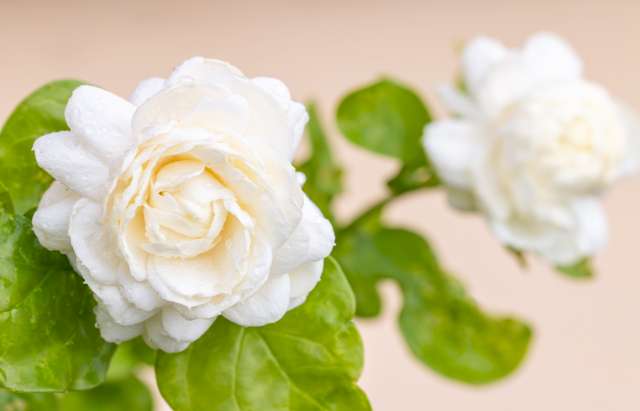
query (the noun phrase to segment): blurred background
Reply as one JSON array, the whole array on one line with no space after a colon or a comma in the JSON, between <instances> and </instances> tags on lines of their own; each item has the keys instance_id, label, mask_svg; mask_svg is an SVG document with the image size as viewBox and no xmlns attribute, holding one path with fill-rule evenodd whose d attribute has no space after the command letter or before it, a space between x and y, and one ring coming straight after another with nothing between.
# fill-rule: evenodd
<instances>
[{"instance_id":1,"label":"blurred background","mask_svg":"<svg viewBox=\"0 0 640 411\"><path fill-rule=\"evenodd\" d=\"M191 56L201 55L230 61L250 76L265 75L281 78L299 100L317 100L337 152L346 169L346 192L338 202L338 215L346 219L384 194L383 180L395 172L395 163L354 148L337 134L333 118L337 101L346 91L384 75L404 81L421 93L437 114L441 114L433 94L436 85L450 80L457 70L456 47L477 34L493 35L510 45L519 45L531 32L550 29L566 37L584 58L588 77L604 84L614 95L640 109L640 2L615 0L597 2L546 0L524 1L363 1L243 1L185 0L92 1L0 0L0 119L4 120L18 101L41 84L56 78L79 78L127 97L140 79L168 74L174 65ZM484 307L495 312L511 312L533 323L537 335L525 365L507 380L485 387L470 387L447 381L412 359L396 328L395 320L400 304L398 291L389 284L382 288L387 302L383 319L358 322L366 346L366 364L361 383L378 411L454 410L531 411L541 410L621 411L640 410L640 277L637 264L640 227L640 178L620 182L605 198L610 225L610 246L595 259L597 278L592 281L571 281L536 261L524 272L494 239L481 219L450 210L441 192L412 195L396 203L387 215L390 221L415 228L433 241L445 265L461 278Z\"/></svg>"}]
</instances>

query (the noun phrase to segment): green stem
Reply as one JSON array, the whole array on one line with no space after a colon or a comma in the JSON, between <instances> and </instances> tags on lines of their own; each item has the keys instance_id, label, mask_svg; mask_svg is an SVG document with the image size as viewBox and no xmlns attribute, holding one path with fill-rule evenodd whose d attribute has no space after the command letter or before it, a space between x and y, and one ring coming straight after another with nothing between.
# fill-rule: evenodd
<instances>
[{"instance_id":1,"label":"green stem","mask_svg":"<svg viewBox=\"0 0 640 411\"><path fill-rule=\"evenodd\" d=\"M424 189L430 189L438 186L435 184L427 184L412 187L412 188L402 191L391 192L384 198L375 203L371 206L360 213L348 224L342 227L338 228L338 234L349 231L360 225L364 221L376 213L380 212L384 208L392 202L397 199L408 194Z\"/></svg>"}]
</instances>

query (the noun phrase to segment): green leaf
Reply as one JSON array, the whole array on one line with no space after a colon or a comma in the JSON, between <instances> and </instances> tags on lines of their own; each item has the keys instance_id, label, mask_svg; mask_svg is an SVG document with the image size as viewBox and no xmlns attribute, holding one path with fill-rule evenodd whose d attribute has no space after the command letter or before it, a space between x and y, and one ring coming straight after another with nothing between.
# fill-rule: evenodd
<instances>
[{"instance_id":1,"label":"green leaf","mask_svg":"<svg viewBox=\"0 0 640 411\"><path fill-rule=\"evenodd\" d=\"M108 382L88 391L80 391L70 392L58 398L60 411L132 411L153 411L153 400L149 391L145 384L133 376L130 376L126 378Z\"/></svg>"},{"instance_id":2,"label":"green leaf","mask_svg":"<svg viewBox=\"0 0 640 411\"><path fill-rule=\"evenodd\" d=\"M369 281L367 287L373 287L382 279L393 279L400 285L405 299L399 320L400 328L411 350L419 360L444 376L463 382L474 384L490 383L504 377L516 369L526 355L532 332L525 323L511 317L498 317L484 313L465 291L461 284L442 269L430 247L422 237L410 231L383 227L379 222L379 215L374 215L364 224L339 233L335 255L344 267L349 279L355 278L356 285ZM365 306L364 311L378 302L357 301Z\"/></svg>"},{"instance_id":3,"label":"green leaf","mask_svg":"<svg viewBox=\"0 0 640 411\"><path fill-rule=\"evenodd\" d=\"M0 132L0 180L12 198L17 213L21 215L37 205L42 194L50 184L51 177L37 166L32 150L32 146L36 138L48 133L68 129L64 117L64 109L72 91L83 83L73 80L63 80L49 83L37 90L20 103L11 115Z\"/></svg>"},{"instance_id":4,"label":"green leaf","mask_svg":"<svg viewBox=\"0 0 640 411\"><path fill-rule=\"evenodd\" d=\"M319 207L323 214L333 221L334 219L331 209L331 205L334 197L342 191L342 170L333 157L332 151L320 122L315 104L308 105L309 119L307 131L311 144L311 153L308 159L301 165L297 168L306 175L306 181L303 187L306 193L313 202Z\"/></svg>"},{"instance_id":5,"label":"green leaf","mask_svg":"<svg viewBox=\"0 0 640 411\"><path fill-rule=\"evenodd\" d=\"M15 393L0 389L0 411L59 411L58 405L56 399L53 394L37 393Z\"/></svg>"},{"instance_id":6,"label":"green leaf","mask_svg":"<svg viewBox=\"0 0 640 411\"><path fill-rule=\"evenodd\" d=\"M393 194L397 195L422 188L435 187L440 185L440 180L429 164L425 162L424 164L418 165L403 165L397 175L387 181L387 186Z\"/></svg>"},{"instance_id":7,"label":"green leaf","mask_svg":"<svg viewBox=\"0 0 640 411\"><path fill-rule=\"evenodd\" d=\"M73 391L65 394L43 393L14 393L4 390L0 390L0 411L124 411L153 411L153 400L147 387L135 377L130 376L119 380L108 382L96 388L85 391Z\"/></svg>"},{"instance_id":8,"label":"green leaf","mask_svg":"<svg viewBox=\"0 0 640 411\"><path fill-rule=\"evenodd\" d=\"M103 381L114 346L103 341L95 325L94 302L91 291L83 284L81 277L74 272L63 255L44 249L33 234L29 217L11 215L6 204L0 201L0 260L0 385L15 391L62 391L70 389L88 389Z\"/></svg>"},{"instance_id":9,"label":"green leaf","mask_svg":"<svg viewBox=\"0 0 640 411\"><path fill-rule=\"evenodd\" d=\"M591 263L590 259L584 258L572 265L562 266L557 266L556 268L559 272L568 276L575 279L590 279L594 277L594 272Z\"/></svg>"},{"instance_id":10,"label":"green leaf","mask_svg":"<svg viewBox=\"0 0 640 411\"><path fill-rule=\"evenodd\" d=\"M140 367L144 365L152 365L155 363L156 351L152 349L143 341L141 337L119 344L111 360L107 376L108 380L116 380L128 376Z\"/></svg>"},{"instance_id":11,"label":"green leaf","mask_svg":"<svg viewBox=\"0 0 640 411\"><path fill-rule=\"evenodd\" d=\"M354 312L354 298L342 271L334 260L329 258L326 262L322 279L303 305L289 312L278 323L256 328L243 328L221 318L217 319L207 333L183 352L175 354L159 353L156 368L158 384L163 396L176 411L246 411L250 410L271 411L352 411L371 410L367 398L355 383L361 372L363 364L363 350L361 341L352 319Z\"/></svg>"},{"instance_id":12,"label":"green leaf","mask_svg":"<svg viewBox=\"0 0 640 411\"><path fill-rule=\"evenodd\" d=\"M401 160L407 164L420 166L426 163L425 155L420 141L426 124L430 121L430 115L425 105L417 94L410 89L392 80L384 79L353 92L345 97L339 105L337 112L337 120L339 128L344 135L353 143L380 154L394 157Z\"/></svg>"}]
</instances>

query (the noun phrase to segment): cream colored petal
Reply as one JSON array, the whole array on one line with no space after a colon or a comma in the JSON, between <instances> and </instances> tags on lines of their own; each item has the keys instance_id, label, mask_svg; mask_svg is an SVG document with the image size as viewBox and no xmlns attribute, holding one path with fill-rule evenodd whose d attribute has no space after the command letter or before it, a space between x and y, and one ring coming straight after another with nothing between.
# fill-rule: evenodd
<instances>
[{"instance_id":1,"label":"cream colored petal","mask_svg":"<svg viewBox=\"0 0 640 411\"><path fill-rule=\"evenodd\" d=\"M481 132L474 124L460 120L440 120L426 126L423 141L427 155L436 168L438 175L447 185L463 189L468 189L472 185L471 167L477 160L482 143L483 144Z\"/></svg>"},{"instance_id":2,"label":"cream colored petal","mask_svg":"<svg viewBox=\"0 0 640 411\"><path fill-rule=\"evenodd\" d=\"M33 147L37 163L57 180L79 195L99 201L105 196L109 185L109 168L80 144L80 139L71 132L57 132L45 135L36 140Z\"/></svg>"},{"instance_id":3,"label":"cream colored petal","mask_svg":"<svg viewBox=\"0 0 640 411\"><path fill-rule=\"evenodd\" d=\"M495 40L484 36L481 36L474 39L464 48L461 59L462 61L462 69L466 85L470 90L475 91L480 87L485 78L496 64L500 63L508 56L509 52L504 46Z\"/></svg>"},{"instance_id":4,"label":"cream colored petal","mask_svg":"<svg viewBox=\"0 0 640 411\"><path fill-rule=\"evenodd\" d=\"M539 81L571 81L582 77L582 61L569 44L563 39L551 33L537 33L528 39L522 51L522 55L525 60L527 65Z\"/></svg>"},{"instance_id":5,"label":"cream colored petal","mask_svg":"<svg viewBox=\"0 0 640 411\"><path fill-rule=\"evenodd\" d=\"M182 259L170 258L154 255L149 255L147 268L150 282L156 290L164 299L190 307L206 303L211 298L221 294L231 294L248 270L252 270L252 263L249 259L251 248L257 246L252 242L251 233L246 232L237 222L229 221L229 226L225 228L224 239L211 250L195 257Z\"/></svg>"},{"instance_id":6,"label":"cream colored petal","mask_svg":"<svg viewBox=\"0 0 640 411\"><path fill-rule=\"evenodd\" d=\"M144 80L138 85L129 98L129 100L133 105L138 106L145 102L149 98L158 93L165 87L165 79L156 77L152 77Z\"/></svg>"},{"instance_id":7,"label":"cream colored petal","mask_svg":"<svg viewBox=\"0 0 640 411\"><path fill-rule=\"evenodd\" d=\"M561 225L554 223L552 216L545 219L532 216L492 222L492 227L497 236L501 241L518 249L534 252L556 265L568 265L576 263L581 259L592 255L606 244L607 238L607 226L605 214L597 199L586 197L575 201L563 209L568 221Z\"/></svg>"},{"instance_id":8,"label":"cream colored petal","mask_svg":"<svg viewBox=\"0 0 640 411\"><path fill-rule=\"evenodd\" d=\"M239 138L246 134L250 113L247 101L241 96L233 94L223 87L213 85L205 86L188 83L166 89L146 100L138 109L134 117L133 124L135 133L144 134L147 130L171 124L183 129L199 129ZM179 101L179 106L174 102Z\"/></svg>"},{"instance_id":9,"label":"cream colored petal","mask_svg":"<svg viewBox=\"0 0 640 411\"><path fill-rule=\"evenodd\" d=\"M240 301L240 296L238 292L237 294L223 295L218 296L211 299L205 303L191 307L175 304L174 307L182 316L188 319L204 319L213 318L221 314L225 310Z\"/></svg>"},{"instance_id":10,"label":"cream colored petal","mask_svg":"<svg viewBox=\"0 0 640 411\"><path fill-rule=\"evenodd\" d=\"M98 301L109 314L113 321L120 325L127 326L134 325L145 321L155 314L155 310L149 311L143 310L137 307L126 299L120 287L116 286L107 286L97 283L86 273L86 269L75 262L74 267L79 274L84 278L86 283L94 294Z\"/></svg>"},{"instance_id":11,"label":"cream colored petal","mask_svg":"<svg viewBox=\"0 0 640 411\"><path fill-rule=\"evenodd\" d=\"M144 323L140 323L126 326L119 324L113 320L108 311L103 305L97 304L94 310L96 315L96 320L97 326L103 339L109 342L115 343L119 343L130 340L142 334L144 327Z\"/></svg>"},{"instance_id":12,"label":"cream colored petal","mask_svg":"<svg viewBox=\"0 0 640 411\"><path fill-rule=\"evenodd\" d=\"M256 225L266 236L274 249L279 248L290 236L302 217L302 208L304 201L304 195L297 181L295 170L288 162L284 162L271 152L267 151L255 152L250 147L240 146L244 150L241 154L205 146L198 146L191 153L196 156L215 172L235 196L237 201L254 220Z\"/></svg>"},{"instance_id":13,"label":"cream colored petal","mask_svg":"<svg viewBox=\"0 0 640 411\"><path fill-rule=\"evenodd\" d=\"M200 175L204 172L205 168L204 164L202 162L194 160L182 160L178 161L174 161L163 166L158 172L155 178L154 185L154 189L160 191L162 190L173 189Z\"/></svg>"},{"instance_id":14,"label":"cream colored petal","mask_svg":"<svg viewBox=\"0 0 640 411\"><path fill-rule=\"evenodd\" d=\"M288 273L300 266L300 265L314 261L322 260L330 254L335 242L335 235L331 224L322 214L315 204L305 195L304 203L302 213L302 219L288 240L276 251L272 268L272 274L277 274Z\"/></svg>"},{"instance_id":15,"label":"cream colored petal","mask_svg":"<svg viewBox=\"0 0 640 411\"><path fill-rule=\"evenodd\" d=\"M305 126L309 119L308 114L304 105L292 100L289 90L283 82L275 78L263 77L258 77L251 79L254 83L272 95L287 112L288 123L291 135L291 149L288 157L292 160L303 136Z\"/></svg>"},{"instance_id":16,"label":"cream colored petal","mask_svg":"<svg viewBox=\"0 0 640 411\"><path fill-rule=\"evenodd\" d=\"M71 250L71 245L68 233L70 216L74 205L80 197L59 182L54 181L42 198L32 220L33 230L39 241L45 248L57 251L66 252Z\"/></svg>"},{"instance_id":17,"label":"cream colored petal","mask_svg":"<svg viewBox=\"0 0 640 411\"><path fill-rule=\"evenodd\" d=\"M165 352L179 352L185 349L193 342L206 332L215 320L215 317L206 319L189 319L185 318L173 308L168 306L163 309L152 318L146 321L143 336L146 343L152 347L157 348Z\"/></svg>"},{"instance_id":18,"label":"cream colored petal","mask_svg":"<svg viewBox=\"0 0 640 411\"><path fill-rule=\"evenodd\" d=\"M145 322L144 327L143 339L148 346L170 353L180 352L186 349L190 343L189 341L177 340L169 336L163 328L160 314L157 315Z\"/></svg>"},{"instance_id":19,"label":"cream colored petal","mask_svg":"<svg viewBox=\"0 0 640 411\"><path fill-rule=\"evenodd\" d=\"M145 225L143 213L139 212L126 226L123 234L119 235L118 241L119 249L129 268L132 277L138 281L143 281L147 279L147 255L142 246L148 241L145 232Z\"/></svg>"},{"instance_id":20,"label":"cream colored petal","mask_svg":"<svg viewBox=\"0 0 640 411\"><path fill-rule=\"evenodd\" d=\"M119 278L129 275L126 263L117 253L116 246L116 239L111 237L106 231L102 221L102 207L98 204L86 199L81 199L75 205L71 214L69 226L69 234L72 246L79 265L83 266L90 277L94 281L104 285L111 285L118 284Z\"/></svg>"},{"instance_id":21,"label":"cream colored petal","mask_svg":"<svg viewBox=\"0 0 640 411\"><path fill-rule=\"evenodd\" d=\"M127 151L136 145L137 141L132 134L131 127L135 106L124 99L97 87L85 85L75 89L67 104L65 112L65 118L71 130L79 139L81 144L95 155L114 167L114 172L118 169Z\"/></svg>"},{"instance_id":22,"label":"cream colored petal","mask_svg":"<svg viewBox=\"0 0 640 411\"><path fill-rule=\"evenodd\" d=\"M306 263L296 269L289 274L290 280L290 295L289 310L295 308L304 303L309 293L313 290L320 280L323 270L324 264L324 260L317 261Z\"/></svg>"},{"instance_id":23,"label":"cream colored petal","mask_svg":"<svg viewBox=\"0 0 640 411\"><path fill-rule=\"evenodd\" d=\"M147 281L138 281L128 276L121 278L120 279L120 291L125 299L136 307L143 311L151 312L165 305L165 301L161 299L157 293Z\"/></svg>"},{"instance_id":24,"label":"cream colored petal","mask_svg":"<svg viewBox=\"0 0 640 411\"><path fill-rule=\"evenodd\" d=\"M606 245L608 237L608 229L606 215L598 199L596 198L583 198L573 203L572 207L576 220L577 229L576 234L577 255L567 258L567 263L576 263L580 258L593 255L597 251L601 249Z\"/></svg>"},{"instance_id":25,"label":"cream colored petal","mask_svg":"<svg viewBox=\"0 0 640 411\"><path fill-rule=\"evenodd\" d=\"M279 102L285 94L280 85L274 87L271 81L269 92L247 78L236 68L226 63L220 61L196 57L186 61L173 72L168 81L171 84L180 85L191 84L200 86L205 85L225 88L234 95L241 97L246 101L249 115L247 127L243 134L252 144L269 146L289 160L295 149L299 137L292 133L292 125L299 119L297 107L290 116L289 109Z\"/></svg>"},{"instance_id":26,"label":"cream colored petal","mask_svg":"<svg viewBox=\"0 0 640 411\"><path fill-rule=\"evenodd\" d=\"M181 314L171 307L166 307L161 312L161 321L162 327L168 336L176 340L189 341L191 342L196 340L206 332L216 319L216 317L205 319L188 319L182 316Z\"/></svg>"},{"instance_id":27,"label":"cream colored petal","mask_svg":"<svg viewBox=\"0 0 640 411\"><path fill-rule=\"evenodd\" d=\"M188 59L177 67L170 76L167 81L169 85L173 85L187 83L213 84L220 85L225 85L235 80L244 78L244 74L239 69L228 63L218 60L212 59L208 59L198 56Z\"/></svg>"},{"instance_id":28,"label":"cream colored petal","mask_svg":"<svg viewBox=\"0 0 640 411\"><path fill-rule=\"evenodd\" d=\"M625 130L626 138L625 160L621 163L616 177L628 175L637 173L640 168L640 117L636 111L625 103L617 102L617 105L619 116Z\"/></svg>"},{"instance_id":29,"label":"cream colored petal","mask_svg":"<svg viewBox=\"0 0 640 411\"><path fill-rule=\"evenodd\" d=\"M255 294L226 310L223 315L229 320L239 325L247 327L256 327L275 322L281 319L287 311L289 306L291 292L289 275L285 274L269 279Z\"/></svg>"}]
</instances>

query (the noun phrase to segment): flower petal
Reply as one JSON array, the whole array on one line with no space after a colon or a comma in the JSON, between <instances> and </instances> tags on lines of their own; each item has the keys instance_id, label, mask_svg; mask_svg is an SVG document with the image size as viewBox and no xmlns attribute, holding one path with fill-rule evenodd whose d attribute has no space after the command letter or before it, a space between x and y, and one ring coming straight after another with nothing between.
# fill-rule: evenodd
<instances>
[{"instance_id":1,"label":"flower petal","mask_svg":"<svg viewBox=\"0 0 640 411\"><path fill-rule=\"evenodd\" d=\"M144 134L171 124L178 125L183 129L202 129L213 133L233 136L240 139L247 131L250 114L248 104L242 96L230 93L226 88L214 85L205 86L187 83L163 90L147 99L138 109L134 117L133 126L135 134ZM176 105L177 100L180 104Z\"/></svg>"},{"instance_id":2,"label":"flower petal","mask_svg":"<svg viewBox=\"0 0 640 411\"><path fill-rule=\"evenodd\" d=\"M251 232L246 232L236 221L229 221L224 233L225 239L217 244L213 249L196 257L185 259L178 259L159 256L149 256L148 273L150 282L159 294L166 300L191 308L207 303L221 296L231 296L245 287L245 283L258 287L265 281L272 260L271 251L268 245L260 235L251 236ZM224 305L222 300L219 304Z\"/></svg>"},{"instance_id":3,"label":"flower petal","mask_svg":"<svg viewBox=\"0 0 640 411\"><path fill-rule=\"evenodd\" d=\"M290 163L281 159L271 151L267 150L258 151L245 144L239 144L237 148L225 151L221 149L204 146L197 147L190 153L199 158L223 180L247 213L253 217L259 229L265 234L273 249L277 249L289 238L301 219L304 200L303 192L298 183L295 170Z\"/></svg>"},{"instance_id":4,"label":"flower petal","mask_svg":"<svg viewBox=\"0 0 640 411\"><path fill-rule=\"evenodd\" d=\"M164 88L166 83L165 79L157 77L153 77L144 80L140 82L129 98L129 100L134 106L139 106L152 96L160 92Z\"/></svg>"},{"instance_id":5,"label":"flower petal","mask_svg":"<svg viewBox=\"0 0 640 411\"><path fill-rule=\"evenodd\" d=\"M606 216L599 201L595 198L584 198L573 202L572 207L576 217L577 227L577 247L580 257L592 255L598 250L605 246L608 238L608 230ZM575 263L579 258L574 258Z\"/></svg>"},{"instance_id":6,"label":"flower petal","mask_svg":"<svg viewBox=\"0 0 640 411\"><path fill-rule=\"evenodd\" d=\"M453 187L465 189L471 187L471 169L482 143L480 131L474 124L460 120L440 120L426 126L423 141L424 146L430 159L436 167L439 177L444 180L446 184Z\"/></svg>"},{"instance_id":7,"label":"flower petal","mask_svg":"<svg viewBox=\"0 0 640 411\"><path fill-rule=\"evenodd\" d=\"M290 280L290 295L289 310L301 305L306 299L309 294L315 287L320 280L324 265L324 259L304 264L289 274Z\"/></svg>"},{"instance_id":8,"label":"flower petal","mask_svg":"<svg viewBox=\"0 0 640 411\"><path fill-rule=\"evenodd\" d=\"M109 342L116 343L120 343L134 338L142 334L144 328L143 323L140 323L126 326L119 324L113 320L108 311L102 304L97 304L94 310L96 315L96 322L103 339Z\"/></svg>"},{"instance_id":9,"label":"flower petal","mask_svg":"<svg viewBox=\"0 0 640 411\"><path fill-rule=\"evenodd\" d=\"M70 216L74 205L80 197L62 184L55 180L44 194L32 219L33 229L41 245L50 250L66 252L71 250L71 245L68 233Z\"/></svg>"},{"instance_id":10,"label":"flower petal","mask_svg":"<svg viewBox=\"0 0 640 411\"><path fill-rule=\"evenodd\" d=\"M102 222L102 207L98 204L87 199L81 199L75 205L71 214L69 226L69 234L73 250L77 258L79 265L83 266L92 280L104 285L113 285L118 284L118 279L129 275L126 263L120 256L115 253L116 242L108 236Z\"/></svg>"},{"instance_id":11,"label":"flower petal","mask_svg":"<svg viewBox=\"0 0 640 411\"><path fill-rule=\"evenodd\" d=\"M161 311L161 321L162 327L166 332L168 336L177 340L188 341L195 341L206 332L216 319L215 317L207 319L188 319L179 314L176 310L170 307L167 307Z\"/></svg>"},{"instance_id":12,"label":"flower petal","mask_svg":"<svg viewBox=\"0 0 640 411\"><path fill-rule=\"evenodd\" d=\"M289 239L276 251L272 268L272 274L281 274L288 273L300 266L309 262L321 260L329 255L335 243L335 235L331 224L322 214L315 204L305 195L301 220Z\"/></svg>"},{"instance_id":13,"label":"flower petal","mask_svg":"<svg viewBox=\"0 0 640 411\"><path fill-rule=\"evenodd\" d=\"M240 96L247 102L250 115L247 129L243 136L254 144L270 146L282 155L289 159L297 144L297 136L291 132L291 124L297 122L297 112L292 114L291 121L288 109L278 102L285 95L280 85L274 96L273 81L269 92L258 86L251 80L247 78L236 68L222 61L194 57L186 61L176 69L168 79L168 84L192 84L207 85L225 88L235 95Z\"/></svg>"},{"instance_id":14,"label":"flower petal","mask_svg":"<svg viewBox=\"0 0 640 411\"><path fill-rule=\"evenodd\" d=\"M109 180L109 170L103 163L80 144L80 139L72 133L63 131L47 134L37 139L33 147L37 163L57 180L75 192L84 197L88 197L99 201L103 198L108 188Z\"/></svg>"},{"instance_id":15,"label":"flower petal","mask_svg":"<svg viewBox=\"0 0 640 411\"><path fill-rule=\"evenodd\" d=\"M290 280L288 274L272 277L254 294L250 297L228 309L223 313L224 317L233 322L239 325L247 327L255 327L264 325L275 322L282 318L288 309L290 300Z\"/></svg>"},{"instance_id":16,"label":"flower petal","mask_svg":"<svg viewBox=\"0 0 640 411\"><path fill-rule=\"evenodd\" d=\"M623 176L635 173L640 169L640 117L635 110L622 102L618 102L617 106L620 118L626 133L626 154L625 159L620 166L618 172L618 176Z\"/></svg>"},{"instance_id":17,"label":"flower petal","mask_svg":"<svg viewBox=\"0 0 640 411\"><path fill-rule=\"evenodd\" d=\"M487 37L482 36L474 39L464 48L461 59L462 63L462 70L466 85L470 90L475 91L479 88L487 75L494 65L502 61L510 52L501 44L495 40Z\"/></svg>"},{"instance_id":18,"label":"flower petal","mask_svg":"<svg viewBox=\"0 0 640 411\"><path fill-rule=\"evenodd\" d=\"M492 220L492 227L498 238L505 243L519 249L531 251L558 265L568 265L576 263L582 258L590 256L605 245L607 238L607 226L605 214L597 199L587 197L576 200L563 210L570 220L568 224L558 224L549 219L543 219L538 216L520 217L507 220Z\"/></svg>"},{"instance_id":19,"label":"flower petal","mask_svg":"<svg viewBox=\"0 0 640 411\"><path fill-rule=\"evenodd\" d=\"M85 85L75 89L67 104L65 112L65 118L71 130L92 153L117 168L122 160L126 152L137 143L131 132L131 123L135 109L134 105L123 99L111 93L99 88Z\"/></svg>"},{"instance_id":20,"label":"flower petal","mask_svg":"<svg viewBox=\"0 0 640 411\"><path fill-rule=\"evenodd\" d=\"M289 90L283 82L277 79L268 77L257 77L252 79L254 83L273 96L287 112L288 121L291 134L291 151L288 158L293 158L303 135L305 126L309 119L305 106L292 100Z\"/></svg>"},{"instance_id":21,"label":"flower petal","mask_svg":"<svg viewBox=\"0 0 640 411\"><path fill-rule=\"evenodd\" d=\"M550 33L538 33L529 38L522 51L522 54L526 64L535 75L538 80L562 81L567 80L574 80L582 76L582 61L567 42L558 36Z\"/></svg>"}]
</instances>

